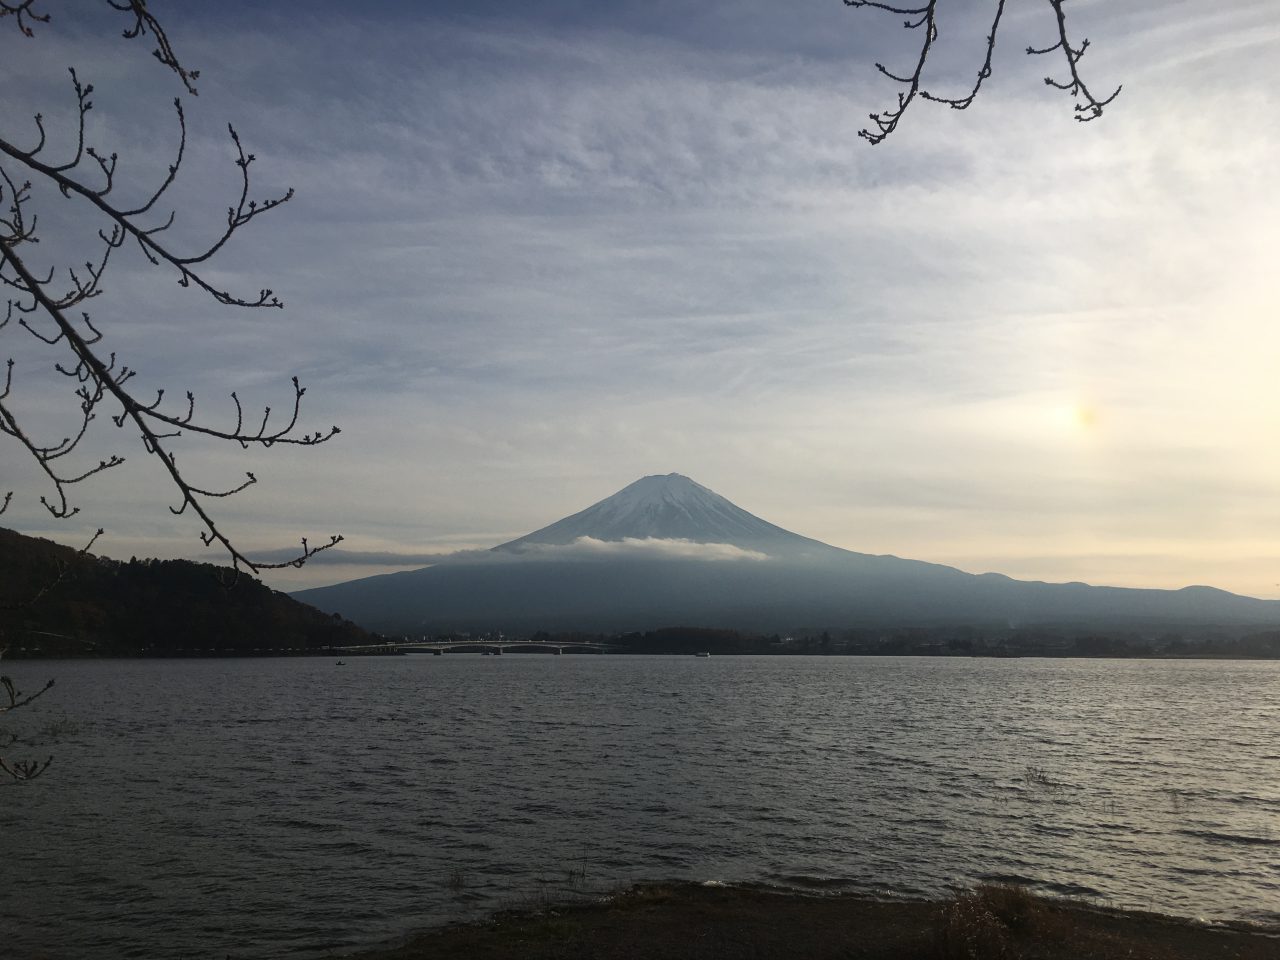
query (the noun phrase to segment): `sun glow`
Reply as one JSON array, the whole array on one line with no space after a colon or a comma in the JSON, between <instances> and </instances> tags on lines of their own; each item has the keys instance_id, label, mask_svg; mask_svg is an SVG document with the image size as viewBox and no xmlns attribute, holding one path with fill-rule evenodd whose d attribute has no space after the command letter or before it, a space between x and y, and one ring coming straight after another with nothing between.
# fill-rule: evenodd
<instances>
[{"instance_id":1,"label":"sun glow","mask_svg":"<svg viewBox=\"0 0 1280 960\"><path fill-rule=\"evenodd\" d=\"M1075 426L1082 430L1088 431L1093 429L1098 425L1099 417L1097 409L1092 405L1084 403L1077 403L1072 410Z\"/></svg>"},{"instance_id":2,"label":"sun glow","mask_svg":"<svg viewBox=\"0 0 1280 960\"><path fill-rule=\"evenodd\" d=\"M1063 432L1079 435L1089 435L1098 429L1100 418L1099 410L1094 404L1084 401L1068 401L1055 407L1052 413L1053 420Z\"/></svg>"}]
</instances>

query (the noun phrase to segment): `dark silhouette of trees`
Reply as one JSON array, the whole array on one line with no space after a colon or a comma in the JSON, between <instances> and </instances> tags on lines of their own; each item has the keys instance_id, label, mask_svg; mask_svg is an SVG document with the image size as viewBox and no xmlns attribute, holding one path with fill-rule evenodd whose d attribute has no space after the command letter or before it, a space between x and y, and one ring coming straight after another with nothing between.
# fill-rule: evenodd
<instances>
[{"instance_id":1,"label":"dark silhouette of trees","mask_svg":"<svg viewBox=\"0 0 1280 960\"><path fill-rule=\"evenodd\" d=\"M985 80L992 75L992 62L1007 0L993 0L991 26L986 38L985 57L971 86L962 95L950 97L933 93L924 86L926 62L939 36L937 10L940 0L933 0L914 6L905 6L871 0L843 0L846 6L854 8L869 8L905 17L903 28L919 32L920 44L917 59L910 72L894 72L878 61L876 70L905 88L897 94L897 105L869 115L875 127L861 130L860 135L874 145L880 143L893 132L908 109L917 98L946 105L953 109L964 110L972 104ZM1069 37L1064 9L1065 0L1044 0L1054 15L1054 27L1050 35L1053 42L1043 47L1027 46L1027 55L1047 55L1060 53L1065 61L1065 76L1044 78L1045 84L1067 92L1075 99L1074 114L1076 121L1087 122L1100 117L1104 110L1120 93L1120 87L1100 99L1091 92L1079 71L1080 62L1089 46L1087 38L1075 45Z\"/></svg>"},{"instance_id":2,"label":"dark silhouette of trees","mask_svg":"<svg viewBox=\"0 0 1280 960\"><path fill-rule=\"evenodd\" d=\"M120 453L86 460L80 446L102 412L118 427L138 432L145 452L157 460L177 492L176 516L190 511L199 519L201 541L224 550L236 571L301 565L308 557L341 541L341 536L312 547L304 537L298 554L288 561L267 563L246 556L216 522L213 502L238 493L257 482L253 472L229 485L212 485L192 477L179 464L172 441L184 434L249 447L269 448L279 444L314 446L332 438L339 429L304 433L297 428L305 389L294 376L288 413L278 418L268 406L258 417L247 414L235 392L226 426L198 414L193 392L174 404L163 391L139 397L131 382L137 372L107 347L107 329L84 308L105 291L109 266L122 248L136 249L151 266L172 271L181 287L194 288L225 306L248 309L280 308L283 304L270 288L243 295L210 280L209 263L245 226L291 199L293 191L261 200L251 198L250 169L255 156L245 150L234 128L227 126L241 182L224 219L198 249L180 249L167 234L179 212L167 206L170 188L179 176L189 142L182 98L174 98L176 143L167 174L135 203L116 200L126 167L115 152L105 152L91 142L85 120L94 106L92 85L70 69L71 98L67 121L75 145L62 156L50 146L45 117L36 113L30 130L15 138L0 130L0 335L30 334L52 362L48 372L36 378L65 377L70 428L64 436L46 437L15 400L30 375L10 357L0 378L0 447L6 460L20 450L38 467L48 488L39 500L54 518L69 518L79 511L70 498L76 485L125 463ZM76 263L53 266L38 260L39 210L55 203L74 204L87 255ZM166 33L142 0L103 0L125 17L124 39L152 38L154 58L175 75L187 94L194 97L199 71L187 69L179 60ZM12 42L29 42L51 19L39 0L0 0L0 26ZM0 489L0 514L8 508L16 491Z\"/></svg>"},{"instance_id":3,"label":"dark silhouette of trees","mask_svg":"<svg viewBox=\"0 0 1280 960\"><path fill-rule=\"evenodd\" d=\"M314 653L330 646L373 646L378 639L342 618L319 611L246 576L230 591L219 585L212 565L182 560L134 559L120 562L0 528L0 581L28 597L60 573L66 573L57 589L19 607L0 608L0 635L8 636L8 655L18 658L84 656L187 656Z\"/></svg>"}]
</instances>

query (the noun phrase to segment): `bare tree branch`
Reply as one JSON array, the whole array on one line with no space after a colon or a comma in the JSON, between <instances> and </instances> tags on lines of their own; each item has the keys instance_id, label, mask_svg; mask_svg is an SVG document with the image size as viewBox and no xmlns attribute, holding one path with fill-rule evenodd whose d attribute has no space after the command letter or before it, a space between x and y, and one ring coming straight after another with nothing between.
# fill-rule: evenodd
<instances>
[{"instance_id":1,"label":"bare tree branch","mask_svg":"<svg viewBox=\"0 0 1280 960\"><path fill-rule=\"evenodd\" d=\"M1082 122L1094 120L1102 115L1104 107L1110 104L1121 92L1122 87L1118 86L1109 96L1099 100L1091 93L1079 73L1079 63L1089 46L1089 39L1082 40L1079 47L1073 47L1067 35L1066 19L1063 7L1064 0L1046 0L1054 10L1057 23L1058 41L1050 47L1039 49L1028 47L1026 51L1028 55L1041 55L1061 50L1066 60L1070 78L1068 81L1058 81L1045 76L1045 84L1068 92L1077 99L1074 109L1075 119Z\"/></svg>"},{"instance_id":2,"label":"bare tree branch","mask_svg":"<svg viewBox=\"0 0 1280 960\"><path fill-rule=\"evenodd\" d=\"M879 61L875 65L877 70L890 79L907 86L907 90L898 94L897 107L870 114L870 118L876 126L876 130L864 129L859 131L859 135L874 145L882 141L896 129L898 123L917 95L921 93L920 87L926 62L933 43L937 40L936 13L937 0L929 0L926 6L915 8L898 7L869 0L844 0L845 5L851 7L869 7L906 16L903 26L909 30L923 29L922 40L917 61L911 75L900 76L892 72Z\"/></svg>"},{"instance_id":3,"label":"bare tree branch","mask_svg":"<svg viewBox=\"0 0 1280 960\"><path fill-rule=\"evenodd\" d=\"M54 680L48 680L43 687L28 695L17 688L12 679L7 676L0 676L0 715L25 707L41 696L54 686ZM0 756L0 771L17 781L24 781L33 779L45 771L52 762L52 756L41 761L13 760ZM6 742L0 746L7 747L16 742L18 738L14 735L9 735ZM0 660L7 652L7 647L1 647L0 652Z\"/></svg>"},{"instance_id":4,"label":"bare tree branch","mask_svg":"<svg viewBox=\"0 0 1280 960\"><path fill-rule=\"evenodd\" d=\"M158 21L147 11L145 0L129 0L123 3L116 0L107 0L110 6L119 11L132 13L135 19L133 26L125 30L123 37L130 40L149 33L156 38L157 46L152 55L162 64L173 70L180 78L190 95L198 95L193 82L199 78L199 71L190 71L184 68L175 55L165 32Z\"/></svg>"},{"instance_id":5,"label":"bare tree branch","mask_svg":"<svg viewBox=\"0 0 1280 960\"><path fill-rule=\"evenodd\" d=\"M320 547L310 547L304 538L299 554L282 564L253 561L234 545L209 512L208 502L238 494L257 482L254 473L224 488L191 481L179 467L170 441L187 434L265 448L280 444L314 446L337 436L339 428L297 433L305 387L292 377L293 397L289 415L272 423L272 408L264 408L255 428L247 425L239 396L231 392L236 424L226 428L197 417L195 395L188 390L184 407L166 408L162 389L146 402L134 394L131 382L137 373L112 352L98 352L105 333L80 306L104 293L105 278L114 253L129 240L152 265L173 268L182 287L196 287L220 304L242 308L283 307L270 288L242 296L209 281L201 272L242 227L293 198L293 190L266 200L251 199L250 168L256 157L246 151L234 127L227 125L241 182L224 221L210 241L194 250L177 250L168 243L166 233L175 222L177 210L162 211L161 205L178 176L187 152L187 122L181 99L174 100L178 131L174 157L161 181L137 206L118 205L111 197L121 170L118 154L104 152L88 141L86 118L94 106L92 84L84 83L72 68L74 149L62 158L50 157L44 116L34 115L35 144L27 149L0 135L0 289L9 292L0 321L0 331L13 321L45 347L64 351L52 369L71 381L77 411L76 427L54 442L41 440L21 423L12 396L16 384L12 357L7 361L0 398L0 437L12 440L36 463L53 490L39 499L55 518L73 517L79 510L69 499L69 488L126 462L119 454L66 470L57 462L76 452L105 400L119 406L109 419L117 426L137 429L145 452L158 459L180 496L174 515L190 510L200 521L202 543L222 546L236 571L295 566L343 539L334 535ZM95 230L96 253L79 265L38 273L20 249L39 242L38 218L31 210L34 183L53 188L63 199L83 204L86 216L106 223ZM141 0L105 0L108 6L133 18L123 34L128 40L149 34L156 41L155 58L175 73L191 95L199 73L182 65L166 32ZM50 21L35 0L0 0L0 19L12 17L21 35L31 38L34 25ZM8 491L0 502L0 514L9 507L15 493Z\"/></svg>"},{"instance_id":6,"label":"bare tree branch","mask_svg":"<svg viewBox=\"0 0 1280 960\"><path fill-rule=\"evenodd\" d=\"M13 15L18 30L27 37L35 36L31 26L32 22L46 23L50 20L49 15L36 13L33 9L37 0L21 0L21 2L12 2L12 0L0 0L0 20Z\"/></svg>"},{"instance_id":7,"label":"bare tree branch","mask_svg":"<svg viewBox=\"0 0 1280 960\"><path fill-rule=\"evenodd\" d=\"M910 73L897 74L878 61L875 66L880 73L905 87L897 96L897 105L869 115L875 127L861 130L858 134L873 145L881 142L893 132L909 107L917 98L943 104L958 110L967 109L975 100L985 80L991 77L997 41L1007 0L995 0L991 26L987 34L985 56L974 81L965 93L953 97L937 94L924 87L927 60L939 36L937 21L938 0L930 0L922 6L907 7L868 0L843 0L846 7L868 8L904 16L903 29L921 31L921 41L915 64ZM1076 120L1089 121L1101 116L1104 108L1119 96L1120 87L1101 100L1093 95L1079 73L1079 63L1089 45L1087 38L1077 47L1073 46L1068 37L1063 0L1046 0L1055 14L1057 42L1045 48L1026 47L1028 55L1048 54L1061 50L1066 58L1069 79L1062 82L1046 76L1045 84L1070 92L1077 100L1074 109Z\"/></svg>"}]
</instances>

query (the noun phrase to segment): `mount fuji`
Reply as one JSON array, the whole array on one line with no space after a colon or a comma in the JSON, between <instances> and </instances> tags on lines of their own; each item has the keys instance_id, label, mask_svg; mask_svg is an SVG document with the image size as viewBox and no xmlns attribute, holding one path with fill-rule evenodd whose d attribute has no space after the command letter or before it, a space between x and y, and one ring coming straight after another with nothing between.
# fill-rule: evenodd
<instances>
[{"instance_id":1,"label":"mount fuji","mask_svg":"<svg viewBox=\"0 0 1280 960\"><path fill-rule=\"evenodd\" d=\"M973 575L948 566L840 549L771 524L683 475L646 476L580 512L488 550L454 555L422 569L361 579L296 593L296 598L370 628L390 632L584 630L611 632L679 625L782 631L820 628L986 625L1061 625L1083 628L1280 623L1280 602L1248 598L1203 586L1171 591L1018 581L999 574Z\"/></svg>"},{"instance_id":2,"label":"mount fuji","mask_svg":"<svg viewBox=\"0 0 1280 960\"><path fill-rule=\"evenodd\" d=\"M637 540L678 540L701 544L724 544L747 550L795 551L815 548L836 549L776 526L753 515L705 487L678 473L643 477L609 497L580 512L493 549L502 552L518 552L536 545L569 545L583 539L610 542Z\"/></svg>"}]
</instances>

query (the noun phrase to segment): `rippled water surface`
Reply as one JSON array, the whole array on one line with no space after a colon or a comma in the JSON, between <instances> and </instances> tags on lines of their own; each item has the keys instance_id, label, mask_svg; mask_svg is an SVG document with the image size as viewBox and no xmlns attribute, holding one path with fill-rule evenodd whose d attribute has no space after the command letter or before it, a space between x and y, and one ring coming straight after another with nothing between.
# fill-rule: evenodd
<instances>
[{"instance_id":1,"label":"rippled water surface","mask_svg":"<svg viewBox=\"0 0 1280 960\"><path fill-rule=\"evenodd\" d=\"M55 766L34 783L0 787L0 923L16 956L192 958L314 957L387 941L413 929L539 895L644 879L739 880L817 889L853 888L886 895L933 895L982 878L1017 879L1045 890L1182 915L1280 922L1280 664L1224 662L452 655L354 659L339 668L329 659L5 663L23 686L54 676L55 690L9 725L54 744Z\"/></svg>"}]
</instances>

